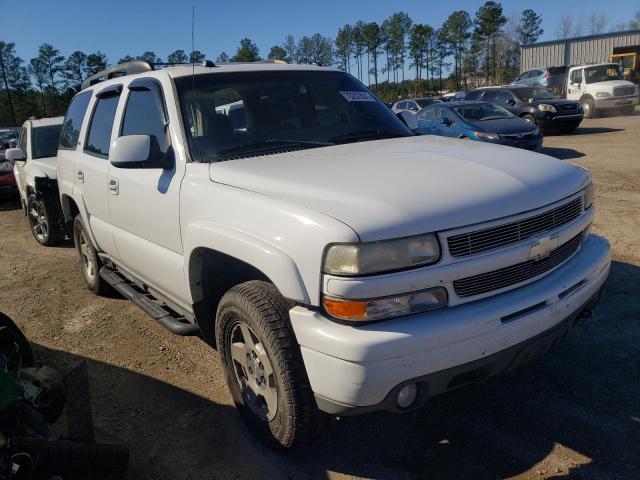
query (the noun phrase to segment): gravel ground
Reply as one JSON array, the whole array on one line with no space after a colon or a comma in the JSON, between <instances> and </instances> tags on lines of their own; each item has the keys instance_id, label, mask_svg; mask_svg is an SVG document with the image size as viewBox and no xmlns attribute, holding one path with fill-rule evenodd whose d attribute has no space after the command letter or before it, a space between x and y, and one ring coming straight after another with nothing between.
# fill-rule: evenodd
<instances>
[{"instance_id":1,"label":"gravel ground","mask_svg":"<svg viewBox=\"0 0 640 480\"><path fill-rule=\"evenodd\" d=\"M55 248L39 247L28 231L27 223L16 203L0 204L0 310L14 318L35 345L42 360L66 369L82 358L88 361L96 426L100 439L123 442L132 450L128 479L219 479L474 478L568 478L618 480L640 477L640 218L640 115L587 120L573 136L546 136L544 152L591 169L595 179L598 211L593 231L606 236L613 244L614 266L601 304L592 319L578 324L565 343L539 361L512 374L432 399L423 410L405 415L381 414L338 420L318 442L305 451L285 456L266 450L248 434L235 411L223 379L216 353L198 339L172 336L130 303L120 298L98 298L83 287L71 243Z\"/></svg>"}]
</instances>

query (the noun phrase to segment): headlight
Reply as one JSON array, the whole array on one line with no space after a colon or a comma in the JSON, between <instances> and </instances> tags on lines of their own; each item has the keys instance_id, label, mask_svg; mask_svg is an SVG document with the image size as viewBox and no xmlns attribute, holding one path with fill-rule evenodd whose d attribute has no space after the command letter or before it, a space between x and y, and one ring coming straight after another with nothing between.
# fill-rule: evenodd
<instances>
[{"instance_id":1,"label":"headlight","mask_svg":"<svg viewBox=\"0 0 640 480\"><path fill-rule=\"evenodd\" d=\"M324 260L323 271L328 274L347 276L365 275L409 268L434 263L440 258L440 248L435 234L424 234L422 235L385 241L350 244L335 244L328 247Z\"/></svg>"},{"instance_id":2,"label":"headlight","mask_svg":"<svg viewBox=\"0 0 640 480\"><path fill-rule=\"evenodd\" d=\"M556 112L556 108L553 105L549 104L542 103L537 106L540 111L552 112L554 113Z\"/></svg>"},{"instance_id":3,"label":"headlight","mask_svg":"<svg viewBox=\"0 0 640 480\"><path fill-rule=\"evenodd\" d=\"M0 172L7 172L12 170L13 166L12 162L10 161L4 161L0 162Z\"/></svg>"},{"instance_id":4,"label":"headlight","mask_svg":"<svg viewBox=\"0 0 640 480\"><path fill-rule=\"evenodd\" d=\"M374 299L354 300L337 299L328 297L323 297L323 305L326 312L332 316L339 319L349 321L367 322L383 320L427 311L447 306L447 292L442 286L430 289L404 294Z\"/></svg>"},{"instance_id":5,"label":"headlight","mask_svg":"<svg viewBox=\"0 0 640 480\"><path fill-rule=\"evenodd\" d=\"M475 134L478 138L482 138L492 140L499 140L499 135L494 133L479 132L475 132Z\"/></svg>"},{"instance_id":6,"label":"headlight","mask_svg":"<svg viewBox=\"0 0 640 480\"><path fill-rule=\"evenodd\" d=\"M585 210L589 208L593 203L595 195L595 191L594 186L592 181L591 180L585 189L584 196L584 206Z\"/></svg>"},{"instance_id":7,"label":"headlight","mask_svg":"<svg viewBox=\"0 0 640 480\"><path fill-rule=\"evenodd\" d=\"M598 97L602 98L603 97L607 97L611 96L611 94L607 92L601 91L600 92L596 92L596 97Z\"/></svg>"}]
</instances>

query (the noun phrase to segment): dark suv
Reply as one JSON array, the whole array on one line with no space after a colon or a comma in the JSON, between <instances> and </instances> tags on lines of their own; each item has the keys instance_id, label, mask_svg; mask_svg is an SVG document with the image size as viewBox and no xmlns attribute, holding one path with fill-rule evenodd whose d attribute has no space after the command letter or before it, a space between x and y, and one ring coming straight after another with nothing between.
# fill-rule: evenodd
<instances>
[{"instance_id":1,"label":"dark suv","mask_svg":"<svg viewBox=\"0 0 640 480\"><path fill-rule=\"evenodd\" d=\"M481 100L493 103L502 107L522 118L536 124L545 129L554 128L567 133L575 130L584 118L579 102L554 98L553 94L544 88L519 85L510 85L497 87L486 87L473 90L468 93L464 100Z\"/></svg>"}]
</instances>

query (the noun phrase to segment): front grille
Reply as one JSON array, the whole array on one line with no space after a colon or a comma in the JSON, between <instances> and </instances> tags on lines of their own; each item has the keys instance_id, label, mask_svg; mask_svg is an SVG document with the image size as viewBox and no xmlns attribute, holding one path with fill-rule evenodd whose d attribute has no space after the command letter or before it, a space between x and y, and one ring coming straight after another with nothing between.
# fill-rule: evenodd
<instances>
[{"instance_id":1,"label":"front grille","mask_svg":"<svg viewBox=\"0 0 640 480\"><path fill-rule=\"evenodd\" d=\"M499 269L454 281L453 284L455 293L461 297L467 297L482 294L517 284L545 273L561 264L577 251L585 234L581 233L554 250L545 258L536 260L534 259Z\"/></svg>"},{"instance_id":2,"label":"front grille","mask_svg":"<svg viewBox=\"0 0 640 480\"><path fill-rule=\"evenodd\" d=\"M534 216L513 222L471 232L450 236L447 241L451 256L467 256L491 250L519 242L539 233L557 228L577 218L583 212L582 197L579 197L555 208Z\"/></svg>"},{"instance_id":3,"label":"front grille","mask_svg":"<svg viewBox=\"0 0 640 480\"><path fill-rule=\"evenodd\" d=\"M535 134L532 132L524 132L526 133L508 134L502 134L499 136L503 139L512 140L524 140L531 139L535 137Z\"/></svg>"},{"instance_id":4,"label":"front grille","mask_svg":"<svg viewBox=\"0 0 640 480\"><path fill-rule=\"evenodd\" d=\"M569 103L565 104L561 104L559 107L561 111L576 111L578 108L578 104L576 103Z\"/></svg>"},{"instance_id":5,"label":"front grille","mask_svg":"<svg viewBox=\"0 0 640 480\"><path fill-rule=\"evenodd\" d=\"M633 86L618 86L613 89L614 96L622 96L633 95L635 92L635 87Z\"/></svg>"}]
</instances>

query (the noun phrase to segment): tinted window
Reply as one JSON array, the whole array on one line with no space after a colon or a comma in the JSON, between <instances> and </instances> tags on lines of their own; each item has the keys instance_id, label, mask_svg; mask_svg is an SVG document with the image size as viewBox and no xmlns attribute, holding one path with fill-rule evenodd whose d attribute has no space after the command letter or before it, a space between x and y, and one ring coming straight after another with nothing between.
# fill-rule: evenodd
<instances>
[{"instance_id":1,"label":"tinted window","mask_svg":"<svg viewBox=\"0 0 640 480\"><path fill-rule=\"evenodd\" d=\"M23 126L21 129L18 146L21 149L23 154L23 158L27 159L27 129Z\"/></svg>"},{"instance_id":2,"label":"tinted window","mask_svg":"<svg viewBox=\"0 0 640 480\"><path fill-rule=\"evenodd\" d=\"M500 90L490 90L485 92L483 100L498 104L499 105L503 105L507 104L508 100L513 99L512 94L506 91Z\"/></svg>"},{"instance_id":3,"label":"tinted window","mask_svg":"<svg viewBox=\"0 0 640 480\"><path fill-rule=\"evenodd\" d=\"M439 120L445 118L449 119L452 125L456 123L458 120L457 116L447 108L438 108L438 110L435 116L437 120Z\"/></svg>"},{"instance_id":4,"label":"tinted window","mask_svg":"<svg viewBox=\"0 0 640 480\"><path fill-rule=\"evenodd\" d=\"M546 89L537 87L538 88L521 88L513 89L512 92L522 101L526 102L530 99L538 100L545 99L555 99L554 95Z\"/></svg>"},{"instance_id":5,"label":"tinted window","mask_svg":"<svg viewBox=\"0 0 640 480\"><path fill-rule=\"evenodd\" d=\"M155 95L149 90L132 90L129 95L123 121L121 135L149 135L156 138L161 152L165 154L167 147L167 143L164 118L164 108Z\"/></svg>"},{"instance_id":6,"label":"tinted window","mask_svg":"<svg viewBox=\"0 0 640 480\"><path fill-rule=\"evenodd\" d=\"M59 140L59 148L68 149L75 149L77 144L83 119L92 93L89 91L78 94L72 101L68 109L62 128Z\"/></svg>"},{"instance_id":7,"label":"tinted window","mask_svg":"<svg viewBox=\"0 0 640 480\"><path fill-rule=\"evenodd\" d=\"M274 71L218 73L175 78L181 105L191 156L201 161L213 161L272 152L290 148L298 149L320 147L326 145L395 137L410 136L411 132L382 102L351 76L342 72L309 70L305 71Z\"/></svg>"},{"instance_id":8,"label":"tinted window","mask_svg":"<svg viewBox=\"0 0 640 480\"><path fill-rule=\"evenodd\" d=\"M37 127L32 129L31 140L32 157L33 159L56 156L59 139L62 125L50 125L48 126Z\"/></svg>"},{"instance_id":9,"label":"tinted window","mask_svg":"<svg viewBox=\"0 0 640 480\"><path fill-rule=\"evenodd\" d=\"M476 104L463 104L453 107L454 111L459 115L468 120L475 121L480 121L493 120L507 118L514 118L513 114L499 106L489 103L480 103Z\"/></svg>"},{"instance_id":10,"label":"tinted window","mask_svg":"<svg viewBox=\"0 0 640 480\"><path fill-rule=\"evenodd\" d=\"M470 92L465 96L465 100L475 100L479 99L482 93L482 91L480 90L474 90Z\"/></svg>"},{"instance_id":11,"label":"tinted window","mask_svg":"<svg viewBox=\"0 0 640 480\"><path fill-rule=\"evenodd\" d=\"M85 151L101 156L107 157L109 153L110 143L112 130L116 109L118 104L119 96L109 96L100 98L94 111L86 141L85 147Z\"/></svg>"}]
</instances>

